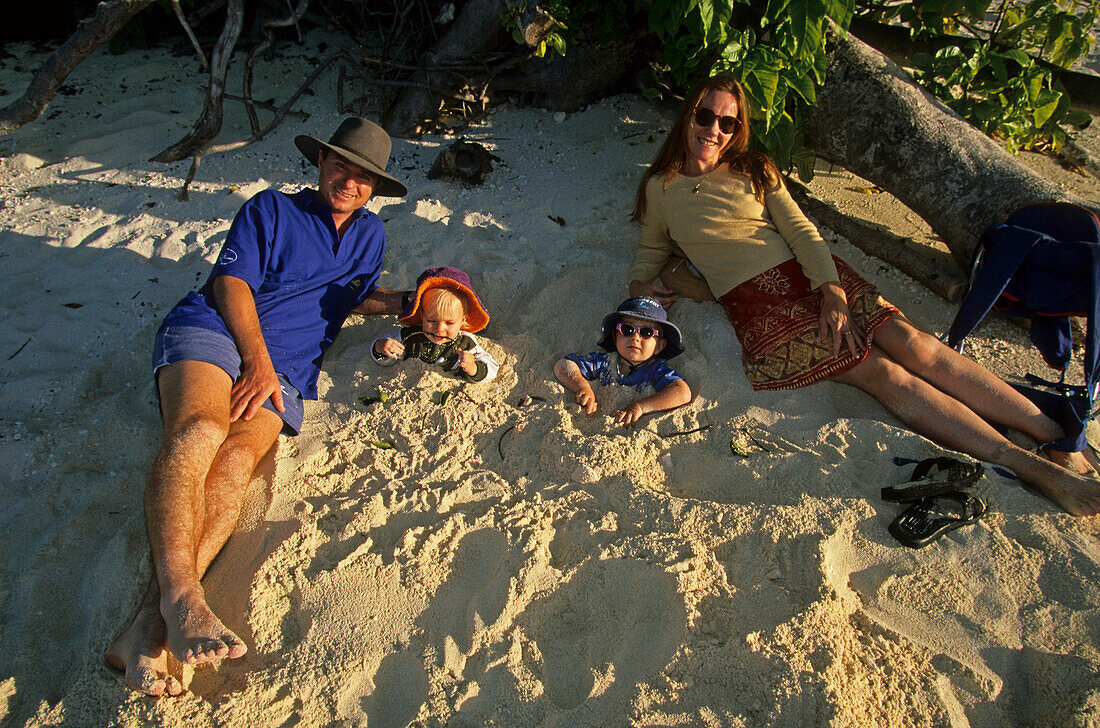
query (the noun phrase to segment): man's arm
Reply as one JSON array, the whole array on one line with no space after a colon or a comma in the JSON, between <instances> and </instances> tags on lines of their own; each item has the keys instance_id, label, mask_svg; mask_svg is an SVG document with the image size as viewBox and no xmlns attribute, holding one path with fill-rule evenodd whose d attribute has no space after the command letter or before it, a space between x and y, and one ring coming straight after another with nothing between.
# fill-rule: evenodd
<instances>
[{"instance_id":1,"label":"man's arm","mask_svg":"<svg viewBox=\"0 0 1100 728\"><path fill-rule=\"evenodd\" d=\"M269 397L278 411L284 411L281 388L277 378L261 331L253 295L250 287L244 280L226 275L214 278L213 290L215 306L233 337L242 360L241 373L231 391L230 409L231 421L241 419L250 420Z\"/></svg>"},{"instance_id":2,"label":"man's arm","mask_svg":"<svg viewBox=\"0 0 1100 728\"><path fill-rule=\"evenodd\" d=\"M409 291L392 291L377 287L372 293L367 296L359 306L353 309L352 313L363 315L399 314L403 309L406 295L410 293Z\"/></svg>"}]
</instances>

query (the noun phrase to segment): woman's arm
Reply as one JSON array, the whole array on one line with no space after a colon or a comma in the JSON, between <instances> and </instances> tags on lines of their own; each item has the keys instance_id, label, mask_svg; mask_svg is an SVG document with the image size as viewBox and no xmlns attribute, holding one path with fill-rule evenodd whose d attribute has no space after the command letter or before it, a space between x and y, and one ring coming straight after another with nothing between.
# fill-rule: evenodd
<instances>
[{"instance_id":1,"label":"woman's arm","mask_svg":"<svg viewBox=\"0 0 1100 728\"><path fill-rule=\"evenodd\" d=\"M673 382L653 394L640 399L625 408L614 413L615 421L625 427L632 427L644 414L674 409L689 402L691 398L691 392L689 386L682 379Z\"/></svg>"},{"instance_id":2,"label":"woman's arm","mask_svg":"<svg viewBox=\"0 0 1100 728\"><path fill-rule=\"evenodd\" d=\"M662 219L658 209L658 202L649 194L639 243L629 275L629 287L631 296L649 296L655 298L666 308L675 300L674 292L653 282L667 261L672 249L672 243L666 223Z\"/></svg>"}]
</instances>

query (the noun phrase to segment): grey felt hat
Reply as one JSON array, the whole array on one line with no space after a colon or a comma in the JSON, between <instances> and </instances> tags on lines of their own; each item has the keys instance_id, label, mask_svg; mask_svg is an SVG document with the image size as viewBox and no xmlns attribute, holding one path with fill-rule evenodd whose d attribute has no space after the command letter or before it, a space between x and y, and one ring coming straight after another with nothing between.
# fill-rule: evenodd
<instances>
[{"instance_id":1,"label":"grey felt hat","mask_svg":"<svg viewBox=\"0 0 1100 728\"><path fill-rule=\"evenodd\" d=\"M392 146L389 135L378 125L361 117L349 117L343 121L327 143L307 135L300 135L295 138L295 144L311 163L317 164L319 150L325 148L334 152L378 176L379 184L372 194L379 196L402 197L408 193L405 185L385 172Z\"/></svg>"},{"instance_id":2,"label":"grey felt hat","mask_svg":"<svg viewBox=\"0 0 1100 728\"><path fill-rule=\"evenodd\" d=\"M657 300L650 297L642 296L628 298L620 304L616 311L604 317L601 326L601 338L597 345L608 351L615 351L614 326L625 316L658 324L666 341L666 347L655 356L666 359L674 358L684 351L681 332L676 325L669 321L665 310Z\"/></svg>"}]
</instances>

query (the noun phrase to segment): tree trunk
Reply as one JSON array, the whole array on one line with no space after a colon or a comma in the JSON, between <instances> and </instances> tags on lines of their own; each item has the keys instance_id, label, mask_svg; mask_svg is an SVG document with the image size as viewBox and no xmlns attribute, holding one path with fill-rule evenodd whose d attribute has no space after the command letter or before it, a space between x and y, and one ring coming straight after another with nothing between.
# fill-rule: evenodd
<instances>
[{"instance_id":1,"label":"tree trunk","mask_svg":"<svg viewBox=\"0 0 1100 728\"><path fill-rule=\"evenodd\" d=\"M64 80L72 70L101 44L109 39L135 15L155 0L105 0L100 2L91 18L84 20L73 34L58 48L35 74L28 88L21 97L0 112L0 135L8 134L39 117L56 94Z\"/></svg>"},{"instance_id":2,"label":"tree trunk","mask_svg":"<svg viewBox=\"0 0 1100 728\"><path fill-rule=\"evenodd\" d=\"M818 103L805 128L810 146L846 168L885 189L917 213L939 235L961 266L968 266L981 232L1026 204L1059 201L1089 207L1088 203L1071 195L1021 164L1001 147L930 96L903 69L849 33L846 37L834 35L827 45L828 65L826 83L818 90Z\"/></svg>"},{"instance_id":3,"label":"tree trunk","mask_svg":"<svg viewBox=\"0 0 1100 728\"><path fill-rule=\"evenodd\" d=\"M500 18L505 8L505 0L468 0L462 7L444 35L422 61L421 66L427 69L439 67L453 61L468 61L476 55L495 49L507 36ZM412 79L415 86L402 93L383 120L383 125L392 135L404 137L419 134L422 120L435 114L440 96L449 90L448 85L451 81L442 73L424 69Z\"/></svg>"}]
</instances>

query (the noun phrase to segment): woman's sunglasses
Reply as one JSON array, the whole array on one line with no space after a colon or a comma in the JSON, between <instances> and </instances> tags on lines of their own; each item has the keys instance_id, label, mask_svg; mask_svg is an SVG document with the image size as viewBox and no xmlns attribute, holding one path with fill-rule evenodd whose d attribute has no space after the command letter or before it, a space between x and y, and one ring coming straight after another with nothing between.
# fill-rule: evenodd
<instances>
[{"instance_id":1,"label":"woman's sunglasses","mask_svg":"<svg viewBox=\"0 0 1100 728\"><path fill-rule=\"evenodd\" d=\"M714 111L704 107L696 107L694 111L694 120L697 125L702 128L709 128L717 118L719 130L724 134L732 134L740 123L738 118L734 116L717 116Z\"/></svg>"},{"instance_id":2,"label":"woman's sunglasses","mask_svg":"<svg viewBox=\"0 0 1100 728\"><path fill-rule=\"evenodd\" d=\"M637 327L627 323L620 322L615 325L616 332L625 337L629 337L636 333L643 339L648 339L652 337L660 338L661 334L659 330L652 327L646 326Z\"/></svg>"}]
</instances>

